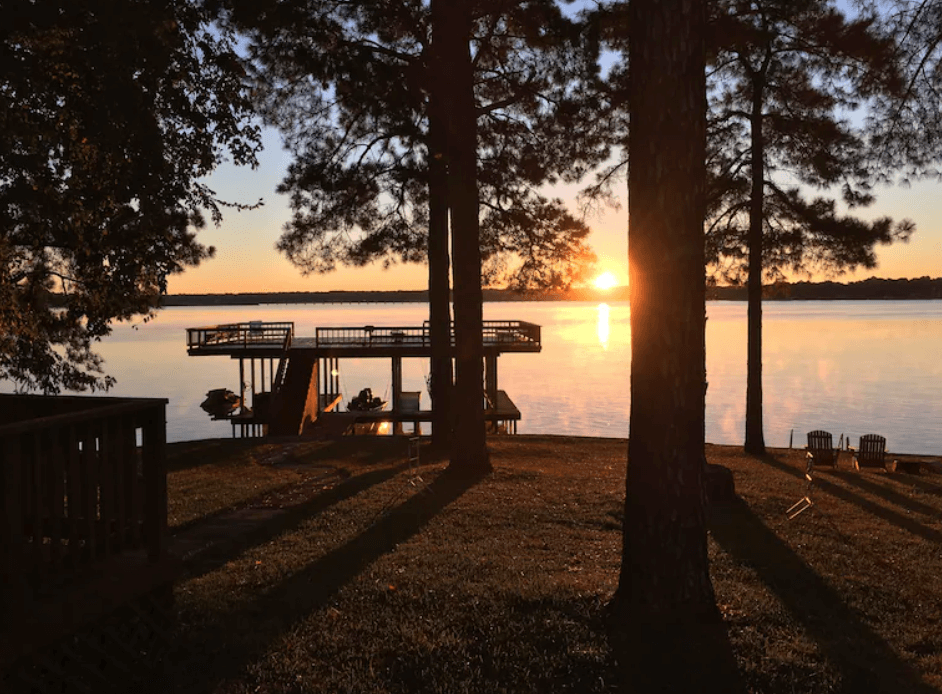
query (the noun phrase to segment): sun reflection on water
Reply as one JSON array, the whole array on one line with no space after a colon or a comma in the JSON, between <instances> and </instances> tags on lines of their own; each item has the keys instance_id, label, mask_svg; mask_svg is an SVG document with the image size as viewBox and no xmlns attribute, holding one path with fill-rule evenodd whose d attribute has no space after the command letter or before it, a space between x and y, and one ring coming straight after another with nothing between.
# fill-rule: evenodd
<instances>
[{"instance_id":1,"label":"sun reflection on water","mask_svg":"<svg viewBox=\"0 0 942 694\"><path fill-rule=\"evenodd\" d=\"M610 312L610 307L605 303L601 303L597 308L598 315L597 322L597 332L599 341L603 349L607 350L610 333L610 326L609 322Z\"/></svg>"}]
</instances>

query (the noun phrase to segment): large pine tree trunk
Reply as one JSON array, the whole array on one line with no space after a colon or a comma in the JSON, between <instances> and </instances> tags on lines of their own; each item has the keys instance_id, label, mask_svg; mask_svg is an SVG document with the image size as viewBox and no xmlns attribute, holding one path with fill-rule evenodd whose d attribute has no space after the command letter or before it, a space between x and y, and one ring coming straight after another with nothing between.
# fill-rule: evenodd
<instances>
[{"instance_id":1,"label":"large pine tree trunk","mask_svg":"<svg viewBox=\"0 0 942 694\"><path fill-rule=\"evenodd\" d=\"M762 117L763 92L761 81L756 77L753 86L753 104L751 118L751 166L752 184L750 206L750 222L748 238L749 261L747 287L748 308L747 321L747 383L745 436L744 451L759 456L765 453L763 426L762 381L762 250L764 191L764 143Z\"/></svg>"},{"instance_id":2,"label":"large pine tree trunk","mask_svg":"<svg viewBox=\"0 0 942 694\"><path fill-rule=\"evenodd\" d=\"M429 274L429 327L431 346L430 373L430 393L433 413L432 428L432 446L441 451L451 444L453 424L451 400L453 384L451 348L450 266L448 225L447 138L447 115L443 107L442 87L447 76L441 70L440 49L436 42L433 46L430 62L431 86L429 101L429 181L429 231L428 252Z\"/></svg>"},{"instance_id":3,"label":"large pine tree trunk","mask_svg":"<svg viewBox=\"0 0 942 694\"><path fill-rule=\"evenodd\" d=\"M479 207L476 172L477 156L476 111L473 88L473 68L470 51L471 19L469 0L439 0L432 5L433 40L442 39L442 63L448 79L444 80L448 119L447 139L449 204L451 217L455 329L455 383L453 403L455 410L455 437L450 469L471 474L491 469L486 443L483 378L483 295L481 283L481 256L479 244Z\"/></svg>"},{"instance_id":4,"label":"large pine tree trunk","mask_svg":"<svg viewBox=\"0 0 942 694\"><path fill-rule=\"evenodd\" d=\"M705 256L704 251L706 94L705 89L705 0L632 0L629 5L630 85L629 256L632 348L630 431L621 574L613 605L616 639L623 639L620 655L629 668L629 691L707 691L704 679L715 669L728 673L730 657L719 663L715 653L725 637L709 575L703 489L703 427L705 392Z\"/></svg>"}]
</instances>

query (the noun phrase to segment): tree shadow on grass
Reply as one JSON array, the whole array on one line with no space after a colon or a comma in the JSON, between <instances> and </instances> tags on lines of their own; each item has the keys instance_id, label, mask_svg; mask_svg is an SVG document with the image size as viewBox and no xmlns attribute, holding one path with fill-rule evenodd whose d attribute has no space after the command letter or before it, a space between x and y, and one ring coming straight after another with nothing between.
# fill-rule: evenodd
<instances>
[{"instance_id":1,"label":"tree shadow on grass","mask_svg":"<svg viewBox=\"0 0 942 694\"><path fill-rule=\"evenodd\" d=\"M726 626L718 614L701 615L690 614L683 610L674 615L639 615L625 614L616 604L610 604L608 618L609 642L617 660L624 694L672 694L676 692L721 692L725 694L738 694L745 691L732 648Z\"/></svg>"},{"instance_id":2,"label":"tree shadow on grass","mask_svg":"<svg viewBox=\"0 0 942 694\"><path fill-rule=\"evenodd\" d=\"M180 642L176 662L170 667L177 692L210 692L225 679L236 676L250 663L262 655L279 638L312 613L327 604L330 599L371 564L420 532L430 520L481 480L485 475L463 476L443 473L424 489L378 519L359 535L291 576L265 593L225 614L197 633L186 634ZM230 641L225 636L238 632L242 638ZM251 634L245 635L246 628L251 629Z\"/></svg>"},{"instance_id":3,"label":"tree shadow on grass","mask_svg":"<svg viewBox=\"0 0 942 694\"><path fill-rule=\"evenodd\" d=\"M313 462L324 460L336 461L342 459L354 459L358 463L371 465L406 455L409 440L405 437L381 436L345 436L323 442L316 450L305 454L304 459ZM307 441L301 438L298 445L302 445Z\"/></svg>"},{"instance_id":4,"label":"tree shadow on grass","mask_svg":"<svg viewBox=\"0 0 942 694\"><path fill-rule=\"evenodd\" d=\"M391 479L406 469L406 463L401 465L374 470L353 476L334 486L322 491L305 501L280 511L271 512L261 519L250 516L240 521L218 516L205 520L209 546L199 547L193 559L183 555L186 579L202 576L220 567L239 556L247 550L267 542L284 533L295 529L303 523L339 503ZM201 528L193 527L176 536L185 539L189 532L197 532ZM173 549L178 552L181 542Z\"/></svg>"},{"instance_id":5,"label":"tree shadow on grass","mask_svg":"<svg viewBox=\"0 0 942 694\"><path fill-rule=\"evenodd\" d=\"M865 498L826 479L817 473L814 477L814 486L819 489L835 497L858 506L867 512L913 534L935 543L942 544L942 533L926 526L914 519L880 504ZM804 471L784 463L770 454L760 457L760 461L797 478L804 480ZM865 488L866 483L860 482L858 486ZM927 506L932 514L937 511Z\"/></svg>"},{"instance_id":6,"label":"tree shadow on grass","mask_svg":"<svg viewBox=\"0 0 942 694\"><path fill-rule=\"evenodd\" d=\"M572 595L531 599L497 594L473 611L456 604L458 616L450 615L449 625L458 635L449 644L438 643L429 648L412 648L392 652L380 666L385 690L403 692L437 691L510 692L577 692L581 694L614 694L619 691L620 676L605 634L605 605L597 595Z\"/></svg>"},{"instance_id":7,"label":"tree shadow on grass","mask_svg":"<svg viewBox=\"0 0 942 694\"><path fill-rule=\"evenodd\" d=\"M277 467L286 464L303 465L327 462L332 464L343 461L366 465L372 465L405 455L408 442L404 437L386 437L347 436L325 441L292 437L210 439L172 443L168 446L167 465L169 472L178 472L203 466L231 463L248 452L258 452L257 458L264 464L273 464Z\"/></svg>"},{"instance_id":8,"label":"tree shadow on grass","mask_svg":"<svg viewBox=\"0 0 942 694\"><path fill-rule=\"evenodd\" d=\"M227 461L259 445L259 439L211 439L173 443L169 444L167 448L167 466L168 472L177 472Z\"/></svg>"},{"instance_id":9,"label":"tree shadow on grass","mask_svg":"<svg viewBox=\"0 0 942 694\"><path fill-rule=\"evenodd\" d=\"M842 692L875 692L919 694L935 692L933 688L925 684L914 670L842 600L840 595L755 515L745 502L740 499L732 504L712 509L710 526L711 534L723 550L739 563L752 567L764 583L772 590L818 645L840 673Z\"/></svg>"},{"instance_id":10,"label":"tree shadow on grass","mask_svg":"<svg viewBox=\"0 0 942 694\"><path fill-rule=\"evenodd\" d=\"M937 474L923 475L925 474L916 475L897 471L893 473L888 473L888 477L911 486L926 494L933 496L942 497L942 484L941 479Z\"/></svg>"},{"instance_id":11,"label":"tree shadow on grass","mask_svg":"<svg viewBox=\"0 0 942 694\"><path fill-rule=\"evenodd\" d=\"M833 471L833 475L838 477L848 484L854 486L875 496L880 497L890 503L914 513L930 516L939 515L939 509L902 493L897 490L875 482L871 476L857 472ZM899 479L900 483L907 480Z\"/></svg>"}]
</instances>

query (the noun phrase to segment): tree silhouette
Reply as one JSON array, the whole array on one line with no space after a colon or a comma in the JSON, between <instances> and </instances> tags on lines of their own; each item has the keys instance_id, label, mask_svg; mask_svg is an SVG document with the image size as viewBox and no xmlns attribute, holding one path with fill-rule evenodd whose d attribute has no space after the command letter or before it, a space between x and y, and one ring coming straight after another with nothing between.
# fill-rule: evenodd
<instances>
[{"instance_id":1,"label":"tree silhouette","mask_svg":"<svg viewBox=\"0 0 942 694\"><path fill-rule=\"evenodd\" d=\"M472 21L471 3L467 0L432 0L433 41L441 48L436 55L442 60L441 82L434 86L448 107L446 115L445 157L447 165L448 200L451 217L455 327L455 412L454 445L450 466L452 470L473 474L491 469L485 431L483 375L483 299L481 281L480 227L477 174L477 118L474 89L474 68L471 51Z\"/></svg>"},{"instance_id":2,"label":"tree silhouette","mask_svg":"<svg viewBox=\"0 0 942 694\"><path fill-rule=\"evenodd\" d=\"M618 657L627 664L630 691L735 691L735 673L709 575L703 490L703 450L705 379L705 257L703 227L706 181L705 1L701 0L634 0L628 5L630 134L629 209L629 256L632 344L630 429L621 572L613 606Z\"/></svg>"},{"instance_id":3,"label":"tree silhouette","mask_svg":"<svg viewBox=\"0 0 942 694\"><path fill-rule=\"evenodd\" d=\"M450 363L437 346L450 337L440 327L448 324L448 260L444 210L453 202L445 184L452 154L447 136L457 94L442 68L441 47L435 48L429 5L413 3L297 4L235 3L233 20L254 38L252 51L260 69L260 94L268 120L282 131L296 158L280 190L290 194L295 213L278 245L302 270L322 272L341 264L419 262L429 257L433 406L441 417L443 398L450 384ZM588 227L568 213L559 200L547 200L539 188L560 175L579 175L582 166L605 153L590 128L573 128L587 102L570 88L574 76L591 64L578 49L574 24L563 19L554 2L474 3L471 12L473 114L476 118L476 177L482 211L478 245L484 282L530 288L567 286L584 275L594 259L586 243ZM436 418L434 433L446 431Z\"/></svg>"},{"instance_id":4,"label":"tree silhouette","mask_svg":"<svg viewBox=\"0 0 942 694\"><path fill-rule=\"evenodd\" d=\"M5 2L0 13L0 377L13 381L18 388L48 392L107 388L113 383L93 349L94 342L110 333L111 321L151 315L167 285L167 276L213 255L194 238L206 211L218 222L222 203L202 180L228 153L237 164L253 164L259 140L245 89L244 73L227 34L209 28L211 18L199 3L138 1L125 3L82 0L74 2Z\"/></svg>"},{"instance_id":5,"label":"tree silhouette","mask_svg":"<svg viewBox=\"0 0 942 694\"><path fill-rule=\"evenodd\" d=\"M887 178L900 172L907 178L938 175L942 148L942 111L938 108L942 97L942 3L938 0L894 0L881 4L881 28L895 39L902 73L903 87L899 93L880 95L867 123L882 171Z\"/></svg>"},{"instance_id":6,"label":"tree silhouette","mask_svg":"<svg viewBox=\"0 0 942 694\"><path fill-rule=\"evenodd\" d=\"M902 82L895 44L873 13L850 19L828 0L760 0L756 2L722 0L710 4L708 39L708 99L710 107L708 134L707 258L713 281L746 282L749 291L747 390L745 448L752 453L764 452L762 417L761 308L762 282L782 279L784 273L837 272L876 265L875 245L907 240L914 229L908 220L895 223L887 217L867 222L842 211L873 203L872 184L887 179L889 168L914 159L909 149L920 146L910 137L925 124L932 109L923 78L920 101L905 109L899 100ZM600 39L610 48L623 54L627 49L626 3L613 1L595 14ZM609 72L606 97L620 117L612 121L611 137L626 150L628 72L618 64ZM585 195L591 199L611 199L613 187L627 171L628 158L621 157L603 169ZM899 114L895 131L886 116L877 123L869 114L893 111ZM840 200L826 196L838 188ZM825 195L807 197L816 188Z\"/></svg>"},{"instance_id":7,"label":"tree silhouette","mask_svg":"<svg viewBox=\"0 0 942 694\"><path fill-rule=\"evenodd\" d=\"M748 289L748 346L745 451L758 455L765 451L762 418L762 287L764 278L781 279L781 272L839 271L876 266L874 246L908 239L914 228L910 221L895 224L888 217L867 222L838 212L837 201L823 196L807 201L804 190L841 188L842 203L852 208L872 203L873 159L864 129L848 115L878 95L898 92L901 84L892 41L876 31L874 15L849 19L830 2L819 0L762 0L755 2L725 0L713 4L712 28L710 166L712 177L708 215L708 259L726 280L746 280Z\"/></svg>"}]
</instances>

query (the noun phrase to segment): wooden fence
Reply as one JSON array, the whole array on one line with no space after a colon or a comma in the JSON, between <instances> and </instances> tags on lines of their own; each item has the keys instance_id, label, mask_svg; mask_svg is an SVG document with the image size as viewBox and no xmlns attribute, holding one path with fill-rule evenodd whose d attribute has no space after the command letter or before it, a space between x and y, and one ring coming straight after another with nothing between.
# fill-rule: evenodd
<instances>
[{"instance_id":1,"label":"wooden fence","mask_svg":"<svg viewBox=\"0 0 942 694\"><path fill-rule=\"evenodd\" d=\"M0 566L0 608L13 611L27 606L47 591L89 575L111 559L132 553L146 556L146 562L158 563L167 556L166 424L164 419L167 400L0 395Z\"/></svg>"}]
</instances>

